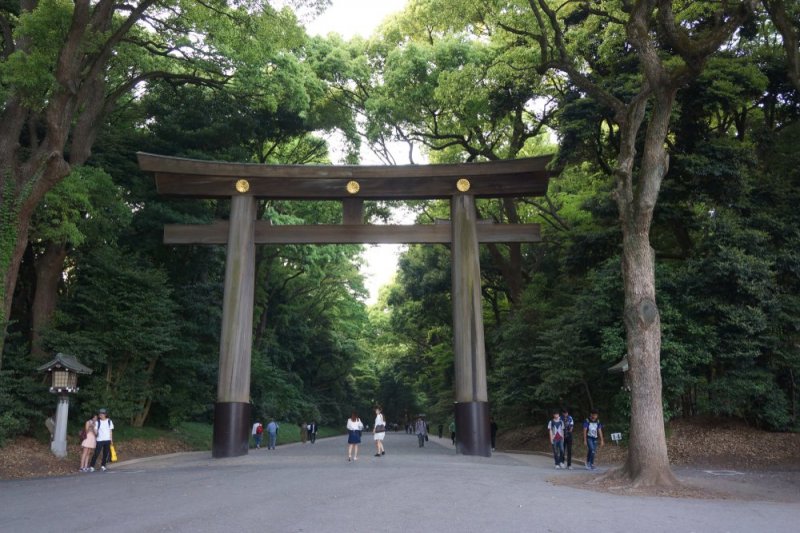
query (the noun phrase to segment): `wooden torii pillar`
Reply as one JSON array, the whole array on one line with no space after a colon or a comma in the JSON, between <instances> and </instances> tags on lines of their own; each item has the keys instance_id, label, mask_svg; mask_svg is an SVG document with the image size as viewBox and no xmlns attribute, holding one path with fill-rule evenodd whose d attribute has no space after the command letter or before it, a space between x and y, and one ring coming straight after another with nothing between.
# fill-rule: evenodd
<instances>
[{"instance_id":1,"label":"wooden torii pillar","mask_svg":"<svg viewBox=\"0 0 800 533\"><path fill-rule=\"evenodd\" d=\"M219 371L212 454L215 458L247 455L250 423L250 377L256 244L438 243L451 244L456 416L458 452L468 455L491 456L478 242L532 242L540 240L538 224L478 224L475 198L543 195L547 189L549 156L483 163L395 166L334 166L245 164L202 161L138 153L140 169L155 173L157 189L160 194L208 198L231 198L231 219L206 225L165 225L165 244L227 244ZM400 226L374 226L363 224L363 200L449 199L451 203L451 224ZM274 226L255 219L257 198L308 200L337 200L343 203L343 225Z\"/></svg>"}]
</instances>

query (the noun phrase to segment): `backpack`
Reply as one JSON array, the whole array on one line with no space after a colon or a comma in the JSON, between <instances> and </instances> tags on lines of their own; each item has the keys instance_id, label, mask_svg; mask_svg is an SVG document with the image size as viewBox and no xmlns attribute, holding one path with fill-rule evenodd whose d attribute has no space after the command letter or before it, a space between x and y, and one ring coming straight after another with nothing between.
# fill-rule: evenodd
<instances>
[{"instance_id":1,"label":"backpack","mask_svg":"<svg viewBox=\"0 0 800 533\"><path fill-rule=\"evenodd\" d=\"M95 435L99 435L99 431L101 424L102 421L98 419L95 426ZM112 423L110 418L106 418L106 420L105 420L110 431Z\"/></svg>"},{"instance_id":2,"label":"backpack","mask_svg":"<svg viewBox=\"0 0 800 533\"><path fill-rule=\"evenodd\" d=\"M259 424L256 430L256 434L263 434L264 429L263 426L264 425Z\"/></svg>"},{"instance_id":3,"label":"backpack","mask_svg":"<svg viewBox=\"0 0 800 533\"><path fill-rule=\"evenodd\" d=\"M598 438L598 433L601 426L599 419L594 422L587 418L585 422L587 430L587 436L590 438Z\"/></svg>"}]
</instances>

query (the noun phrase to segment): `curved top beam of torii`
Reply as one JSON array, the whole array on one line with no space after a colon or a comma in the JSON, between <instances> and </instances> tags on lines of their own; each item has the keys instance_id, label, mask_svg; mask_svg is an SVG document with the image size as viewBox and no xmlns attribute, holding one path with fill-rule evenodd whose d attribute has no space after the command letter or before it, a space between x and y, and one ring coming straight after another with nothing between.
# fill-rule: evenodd
<instances>
[{"instance_id":1,"label":"curved top beam of torii","mask_svg":"<svg viewBox=\"0 0 800 533\"><path fill-rule=\"evenodd\" d=\"M478 197L540 196L546 193L550 173L546 168L553 156L474 163L419 165L373 166L271 165L218 162L171 157L139 152L137 156L141 170L155 173L157 189L160 194L199 197L227 197L245 194L261 198L306 200L355 198L373 200L428 199L445 198L466 193ZM237 189L236 185L239 180L247 180L246 190Z\"/></svg>"}]
</instances>

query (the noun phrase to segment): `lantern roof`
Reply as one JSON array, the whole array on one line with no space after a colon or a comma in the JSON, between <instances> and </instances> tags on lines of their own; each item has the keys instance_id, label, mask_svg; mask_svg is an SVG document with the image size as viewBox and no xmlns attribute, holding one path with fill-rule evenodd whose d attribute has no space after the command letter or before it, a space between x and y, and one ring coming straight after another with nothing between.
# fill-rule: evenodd
<instances>
[{"instance_id":1,"label":"lantern roof","mask_svg":"<svg viewBox=\"0 0 800 533\"><path fill-rule=\"evenodd\" d=\"M628 358L626 354L620 361L607 369L608 373L617 373L628 372L629 368Z\"/></svg>"},{"instance_id":2,"label":"lantern roof","mask_svg":"<svg viewBox=\"0 0 800 533\"><path fill-rule=\"evenodd\" d=\"M54 359L36 369L41 372L57 369L65 369L80 374L91 374L93 371L78 361L76 357L58 352Z\"/></svg>"}]
</instances>

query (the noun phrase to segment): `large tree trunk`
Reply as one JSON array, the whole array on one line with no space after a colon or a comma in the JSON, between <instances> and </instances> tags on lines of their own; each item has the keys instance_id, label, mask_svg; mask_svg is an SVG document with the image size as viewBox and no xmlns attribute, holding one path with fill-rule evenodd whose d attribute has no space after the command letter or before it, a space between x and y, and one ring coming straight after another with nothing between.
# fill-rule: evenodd
<instances>
[{"instance_id":1,"label":"large tree trunk","mask_svg":"<svg viewBox=\"0 0 800 533\"><path fill-rule=\"evenodd\" d=\"M15 207L18 203L17 198L4 196L0 205L0 274L4 277L1 285L3 304L3 314L0 318L0 370L2 370L4 343L6 335L6 329L10 315L19 270L23 256L28 245L28 236L30 220L36 205L24 205L19 208ZM0 185L4 184L0 180Z\"/></svg>"},{"instance_id":2,"label":"large tree trunk","mask_svg":"<svg viewBox=\"0 0 800 533\"><path fill-rule=\"evenodd\" d=\"M36 272L36 282L31 314L32 327L31 338L31 354L34 359L41 359L46 357L42 344L42 333L49 325L56 307L59 284L62 278L67 251L67 244L48 242L42 255L36 262L35 268Z\"/></svg>"},{"instance_id":3,"label":"large tree trunk","mask_svg":"<svg viewBox=\"0 0 800 533\"><path fill-rule=\"evenodd\" d=\"M645 99L636 100L629 106L627 116L621 120L621 142L616 195L623 235L622 266L625 299L624 306L624 318L631 393L631 429L629 451L625 465L618 471L610 472L610 476L621 476L629 480L633 486L672 486L678 483L670 468L667 450L664 424L660 367L661 329L660 318L656 300L655 275L655 254L650 244L649 235L654 211L662 181L668 170L668 158L664 142L669 129L669 121L676 90L662 87L655 91L638 174L634 175L637 133L644 119Z\"/></svg>"},{"instance_id":4,"label":"large tree trunk","mask_svg":"<svg viewBox=\"0 0 800 533\"><path fill-rule=\"evenodd\" d=\"M152 393L142 400L140 411L133 416L131 423L132 427L142 428L148 417L153 402ZM150 390L155 369L159 358L155 357L149 361L146 373L148 380L146 390Z\"/></svg>"},{"instance_id":5,"label":"large tree trunk","mask_svg":"<svg viewBox=\"0 0 800 533\"><path fill-rule=\"evenodd\" d=\"M648 235L634 227L623 229L624 237L622 265L625 290L625 302L624 321L627 333L626 342L629 366L629 381L631 388L631 428L629 450L626 463L620 472L632 480L634 486L669 486L678 483L671 471L667 452L662 401L662 384L660 370L661 329L660 318L655 298L655 274L654 253L650 246Z\"/></svg>"}]
</instances>

